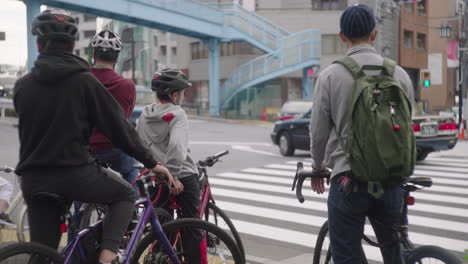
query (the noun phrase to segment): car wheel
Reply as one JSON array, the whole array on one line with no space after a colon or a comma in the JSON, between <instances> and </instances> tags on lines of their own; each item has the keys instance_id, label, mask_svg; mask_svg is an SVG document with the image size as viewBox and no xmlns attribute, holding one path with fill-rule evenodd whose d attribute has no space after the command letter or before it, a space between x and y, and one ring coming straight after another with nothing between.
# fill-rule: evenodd
<instances>
[{"instance_id":1,"label":"car wheel","mask_svg":"<svg viewBox=\"0 0 468 264\"><path fill-rule=\"evenodd\" d=\"M425 160L430 152L426 151L417 150L419 151L417 151L417 155L416 159L417 161L421 161Z\"/></svg>"},{"instance_id":2,"label":"car wheel","mask_svg":"<svg viewBox=\"0 0 468 264\"><path fill-rule=\"evenodd\" d=\"M284 156L289 156L293 155L294 151L294 147L292 145L291 139L289 134L286 132L284 132L280 135L279 142L278 146L279 144L280 153Z\"/></svg>"}]
</instances>

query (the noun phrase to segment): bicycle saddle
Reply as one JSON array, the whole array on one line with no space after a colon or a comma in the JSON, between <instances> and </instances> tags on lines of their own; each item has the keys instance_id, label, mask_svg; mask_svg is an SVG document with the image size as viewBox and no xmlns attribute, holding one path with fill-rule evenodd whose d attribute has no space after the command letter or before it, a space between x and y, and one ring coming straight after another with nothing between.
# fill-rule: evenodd
<instances>
[{"instance_id":1,"label":"bicycle saddle","mask_svg":"<svg viewBox=\"0 0 468 264\"><path fill-rule=\"evenodd\" d=\"M402 187L405 190L411 192L420 189L424 187L431 187L432 185L432 179L428 177L410 177L403 182Z\"/></svg>"}]
</instances>

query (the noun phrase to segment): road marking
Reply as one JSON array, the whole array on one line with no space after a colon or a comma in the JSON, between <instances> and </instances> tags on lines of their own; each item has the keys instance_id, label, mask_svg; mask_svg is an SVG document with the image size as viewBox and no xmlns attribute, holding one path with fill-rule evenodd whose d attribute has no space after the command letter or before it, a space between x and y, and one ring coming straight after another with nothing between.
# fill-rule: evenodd
<instances>
[{"instance_id":1,"label":"road marking","mask_svg":"<svg viewBox=\"0 0 468 264\"><path fill-rule=\"evenodd\" d=\"M242 233L273 240L281 241L302 246L312 247L317 239L317 235L304 233L282 228L274 227L269 226L261 224L243 221L234 219L233 222L237 229ZM377 261L382 261L380 250L378 248L366 245L363 245L365 252L367 258Z\"/></svg>"},{"instance_id":2,"label":"road marking","mask_svg":"<svg viewBox=\"0 0 468 264\"><path fill-rule=\"evenodd\" d=\"M257 146L268 146L266 147L272 146L272 144L263 142L243 142L223 141L192 141L188 143L192 145L238 145Z\"/></svg>"},{"instance_id":3,"label":"road marking","mask_svg":"<svg viewBox=\"0 0 468 264\"><path fill-rule=\"evenodd\" d=\"M257 183L245 182L237 180L231 180L215 178L210 178L210 183L233 187L237 187L247 189L253 192L260 190L265 190L278 193L287 194L294 194L290 188ZM448 215L459 216L468 216L468 209L457 208L445 206L441 206L435 205L430 204L418 203L418 205L411 209L415 211L434 212L440 212ZM468 198L457 197L428 194L416 193L412 195L417 199L430 200L427 198L432 198L432 200L443 201L450 203L460 203L464 205L468 204ZM325 191L324 195L314 195L316 196L309 195L304 192L304 197L307 199L314 198L327 199L329 193ZM440 199L440 197L444 197L446 199ZM439 198L435 198L436 195Z\"/></svg>"},{"instance_id":4,"label":"road marking","mask_svg":"<svg viewBox=\"0 0 468 264\"><path fill-rule=\"evenodd\" d=\"M321 217L303 214L288 212L265 208L263 208L247 205L243 205L225 201L219 201L219 198L216 203L224 210L250 215L255 218L257 216L272 219L277 219L294 223L319 227L321 227L327 219L326 217ZM438 236L423 234L410 231L409 236L413 243L422 245L430 241L438 240L437 244L443 247L462 252L468 246L468 242L456 239L445 238ZM369 236L375 237L375 235L371 225L366 224L364 233ZM468 225L461 225L461 227L468 228ZM416 219L411 218L411 224ZM427 217L425 221L427 222Z\"/></svg>"},{"instance_id":5,"label":"road marking","mask_svg":"<svg viewBox=\"0 0 468 264\"><path fill-rule=\"evenodd\" d=\"M265 151L257 150L253 149L251 146L239 145L232 145L232 148L236 150L238 150L255 153L265 155L277 157L281 157L282 156L278 154Z\"/></svg>"},{"instance_id":6,"label":"road marking","mask_svg":"<svg viewBox=\"0 0 468 264\"><path fill-rule=\"evenodd\" d=\"M468 188L468 181L466 180L457 180L441 178L433 178L433 182L437 184L439 183L442 184L451 184L461 186L467 186ZM297 167L293 165L274 164L264 165L265 168L274 169L280 169L284 170L293 171L295 172ZM465 194L467 193L466 189L465 188L464 190L466 190L460 193ZM468 170L465 170L466 173L468 173ZM466 177L468 180L468 175ZM462 188L461 188L459 189L464 189Z\"/></svg>"},{"instance_id":7,"label":"road marking","mask_svg":"<svg viewBox=\"0 0 468 264\"><path fill-rule=\"evenodd\" d=\"M446 158L434 157L431 157L427 158L423 161L419 162L422 163L429 163L433 161L438 162L442 162L459 163L466 164L468 163L468 159L456 158Z\"/></svg>"},{"instance_id":8,"label":"road marking","mask_svg":"<svg viewBox=\"0 0 468 264\"><path fill-rule=\"evenodd\" d=\"M467 179L468 177L468 166L465 170L467 173L462 173L446 172L434 171L429 168L427 170L419 169L418 165L417 164L416 167L414 171L414 175L417 176L428 176L430 177L435 176L445 178L456 178ZM303 165L307 167L307 166L310 167L312 163L308 162L303 162ZM289 164L296 164L298 163L294 161L290 161L286 163ZM448 166L452 166L450 165L445 165Z\"/></svg>"}]
</instances>

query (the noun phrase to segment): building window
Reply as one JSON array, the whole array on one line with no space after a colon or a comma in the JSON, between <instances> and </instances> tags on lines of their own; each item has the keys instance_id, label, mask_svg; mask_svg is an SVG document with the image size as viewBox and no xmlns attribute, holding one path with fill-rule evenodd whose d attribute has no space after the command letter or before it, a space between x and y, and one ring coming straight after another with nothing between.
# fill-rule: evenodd
<instances>
[{"instance_id":1,"label":"building window","mask_svg":"<svg viewBox=\"0 0 468 264\"><path fill-rule=\"evenodd\" d=\"M312 0L312 8L315 10L342 10L346 8L347 6L347 0Z\"/></svg>"},{"instance_id":2,"label":"building window","mask_svg":"<svg viewBox=\"0 0 468 264\"><path fill-rule=\"evenodd\" d=\"M84 31L84 38L91 38L95 36L96 35L96 31L94 30L88 30Z\"/></svg>"},{"instance_id":3,"label":"building window","mask_svg":"<svg viewBox=\"0 0 468 264\"><path fill-rule=\"evenodd\" d=\"M173 47L171 48L172 54L173 55L177 55L177 47Z\"/></svg>"},{"instance_id":4,"label":"building window","mask_svg":"<svg viewBox=\"0 0 468 264\"><path fill-rule=\"evenodd\" d=\"M80 35L81 34L77 33L75 39L77 41L81 40L80 39Z\"/></svg>"},{"instance_id":5,"label":"building window","mask_svg":"<svg viewBox=\"0 0 468 264\"><path fill-rule=\"evenodd\" d=\"M422 51L426 50L426 36L427 35L418 33L417 36L417 46L418 50L422 50Z\"/></svg>"},{"instance_id":6,"label":"building window","mask_svg":"<svg viewBox=\"0 0 468 264\"><path fill-rule=\"evenodd\" d=\"M75 50L75 55L78 56L80 56L80 50L78 49Z\"/></svg>"},{"instance_id":7,"label":"building window","mask_svg":"<svg viewBox=\"0 0 468 264\"><path fill-rule=\"evenodd\" d=\"M413 3L405 3L403 4L404 6L404 10L408 13L413 13L414 5Z\"/></svg>"},{"instance_id":8,"label":"building window","mask_svg":"<svg viewBox=\"0 0 468 264\"><path fill-rule=\"evenodd\" d=\"M159 67L158 63L158 60L154 60L154 71L158 71L158 65Z\"/></svg>"},{"instance_id":9,"label":"building window","mask_svg":"<svg viewBox=\"0 0 468 264\"><path fill-rule=\"evenodd\" d=\"M0 32L0 40L5 41L6 37L6 36L5 32Z\"/></svg>"},{"instance_id":10,"label":"building window","mask_svg":"<svg viewBox=\"0 0 468 264\"><path fill-rule=\"evenodd\" d=\"M407 48L413 48L413 33L414 32L405 30L404 33L404 47Z\"/></svg>"},{"instance_id":11,"label":"building window","mask_svg":"<svg viewBox=\"0 0 468 264\"><path fill-rule=\"evenodd\" d=\"M160 48L160 52L162 56L166 56L167 54L167 47L165 45L161 45Z\"/></svg>"},{"instance_id":12,"label":"building window","mask_svg":"<svg viewBox=\"0 0 468 264\"><path fill-rule=\"evenodd\" d=\"M74 18L75 20L76 25L78 25L80 21L80 17L76 17Z\"/></svg>"},{"instance_id":13,"label":"building window","mask_svg":"<svg viewBox=\"0 0 468 264\"><path fill-rule=\"evenodd\" d=\"M85 55L91 55L93 52L93 48L91 47L86 47L84 50Z\"/></svg>"},{"instance_id":14,"label":"building window","mask_svg":"<svg viewBox=\"0 0 468 264\"><path fill-rule=\"evenodd\" d=\"M330 55L343 54L345 50L345 48L344 44L340 38L339 35L331 34L325 34L323 35L322 36L322 55Z\"/></svg>"},{"instance_id":15,"label":"building window","mask_svg":"<svg viewBox=\"0 0 468 264\"><path fill-rule=\"evenodd\" d=\"M153 38L154 46L157 47L158 45L158 37L157 36L153 36Z\"/></svg>"},{"instance_id":16,"label":"building window","mask_svg":"<svg viewBox=\"0 0 468 264\"><path fill-rule=\"evenodd\" d=\"M84 21L86 22L91 21L95 21L97 17L93 15L89 14L84 14Z\"/></svg>"},{"instance_id":17,"label":"building window","mask_svg":"<svg viewBox=\"0 0 468 264\"><path fill-rule=\"evenodd\" d=\"M426 14L426 2L425 0L421 0L421 1L417 3L417 5L418 15L423 16L427 15Z\"/></svg>"}]
</instances>

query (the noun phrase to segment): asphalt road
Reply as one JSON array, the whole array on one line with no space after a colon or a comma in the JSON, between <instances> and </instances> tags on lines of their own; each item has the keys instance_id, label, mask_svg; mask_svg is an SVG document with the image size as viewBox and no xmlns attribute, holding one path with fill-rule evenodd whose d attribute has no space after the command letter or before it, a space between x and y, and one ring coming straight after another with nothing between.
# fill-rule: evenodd
<instances>
[{"instance_id":1,"label":"asphalt road","mask_svg":"<svg viewBox=\"0 0 468 264\"><path fill-rule=\"evenodd\" d=\"M286 158L280 155L276 146L272 145L269 136L272 127L268 124L259 124L246 122L240 123L202 119L191 119L190 124L190 147L193 158L197 160L227 149L231 153L208 171L214 195L218 205L227 212L240 232L246 248L248 263L310 263L315 240L321 225L326 219L326 195L316 195L304 188L306 203L300 204L296 199L291 186L296 161L304 161L307 166L310 162L310 155L304 151L298 151L295 156ZM421 176L431 176L435 184L432 188L415 193L416 205L410 208L410 237L415 244L435 244L449 249L456 253L459 257L463 257L463 251L468 248L468 159L468 141L458 143L455 150L431 154L426 161L418 164L415 174ZM15 165L18 159L18 143L16 129L10 122L0 121L0 164ZM379 251L374 248L366 247L366 254L371 260L380 261ZM371 229L367 225L366 233L373 236Z\"/></svg>"}]
</instances>

